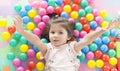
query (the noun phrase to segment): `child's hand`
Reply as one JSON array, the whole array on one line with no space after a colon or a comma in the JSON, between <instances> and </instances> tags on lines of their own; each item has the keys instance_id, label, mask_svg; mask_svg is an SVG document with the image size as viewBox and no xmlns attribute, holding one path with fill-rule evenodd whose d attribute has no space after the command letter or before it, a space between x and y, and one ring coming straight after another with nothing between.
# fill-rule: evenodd
<instances>
[{"instance_id":1,"label":"child's hand","mask_svg":"<svg viewBox=\"0 0 120 71\"><path fill-rule=\"evenodd\" d=\"M24 26L23 28L22 20L20 16L19 16L14 19L14 23L18 32L20 32L20 33L24 31Z\"/></svg>"}]
</instances>

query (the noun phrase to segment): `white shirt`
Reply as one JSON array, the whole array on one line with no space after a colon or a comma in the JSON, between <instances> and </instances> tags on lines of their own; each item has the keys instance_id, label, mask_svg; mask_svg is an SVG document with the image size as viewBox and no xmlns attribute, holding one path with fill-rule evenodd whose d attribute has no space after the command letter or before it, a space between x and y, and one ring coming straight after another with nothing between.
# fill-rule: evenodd
<instances>
[{"instance_id":1,"label":"white shirt","mask_svg":"<svg viewBox=\"0 0 120 71\"><path fill-rule=\"evenodd\" d=\"M46 68L45 66L46 71L78 71L78 68L80 64L80 62L77 58L77 56L78 54L81 55L81 51L80 53L78 53L74 50L74 43L76 42L71 42L66 44L65 44L58 47L53 46L51 43L48 43L47 45L48 47L47 52L44 57L45 57L46 63Z\"/></svg>"}]
</instances>

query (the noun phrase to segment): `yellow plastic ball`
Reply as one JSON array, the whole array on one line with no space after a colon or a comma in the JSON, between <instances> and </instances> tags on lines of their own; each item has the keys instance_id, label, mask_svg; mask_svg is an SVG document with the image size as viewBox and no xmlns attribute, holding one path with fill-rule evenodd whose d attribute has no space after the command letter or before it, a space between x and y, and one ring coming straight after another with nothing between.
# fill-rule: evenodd
<instances>
[{"instance_id":1,"label":"yellow plastic ball","mask_svg":"<svg viewBox=\"0 0 120 71\"><path fill-rule=\"evenodd\" d=\"M70 17L75 19L79 17L77 16L79 16L77 11L72 11L70 15L72 16Z\"/></svg>"},{"instance_id":2,"label":"yellow plastic ball","mask_svg":"<svg viewBox=\"0 0 120 71\"><path fill-rule=\"evenodd\" d=\"M29 47L27 46L29 45L23 44L20 46L20 51L23 52L27 52Z\"/></svg>"},{"instance_id":3,"label":"yellow plastic ball","mask_svg":"<svg viewBox=\"0 0 120 71\"><path fill-rule=\"evenodd\" d=\"M44 67L44 63L40 62L39 61L36 65L37 70L43 70L45 66Z\"/></svg>"},{"instance_id":4,"label":"yellow plastic ball","mask_svg":"<svg viewBox=\"0 0 120 71\"><path fill-rule=\"evenodd\" d=\"M89 68L94 68L95 66L95 61L93 60L88 60L87 64Z\"/></svg>"},{"instance_id":5,"label":"yellow plastic ball","mask_svg":"<svg viewBox=\"0 0 120 71\"><path fill-rule=\"evenodd\" d=\"M7 23L7 20L5 19L0 19L0 27L6 27Z\"/></svg>"},{"instance_id":6,"label":"yellow plastic ball","mask_svg":"<svg viewBox=\"0 0 120 71\"><path fill-rule=\"evenodd\" d=\"M33 30L35 28L35 24L33 22L29 22L26 26L27 29L29 30Z\"/></svg>"},{"instance_id":7,"label":"yellow plastic ball","mask_svg":"<svg viewBox=\"0 0 120 71\"><path fill-rule=\"evenodd\" d=\"M7 40L10 39L10 35L11 36L9 32L3 32L2 34L2 38L3 40Z\"/></svg>"},{"instance_id":8,"label":"yellow plastic ball","mask_svg":"<svg viewBox=\"0 0 120 71\"><path fill-rule=\"evenodd\" d=\"M71 6L69 5L65 5L63 9L64 11L69 13L70 11L71 13Z\"/></svg>"},{"instance_id":9,"label":"yellow plastic ball","mask_svg":"<svg viewBox=\"0 0 120 71\"><path fill-rule=\"evenodd\" d=\"M40 60L41 58L41 53L39 52L37 52L36 55L37 60Z\"/></svg>"},{"instance_id":10,"label":"yellow plastic ball","mask_svg":"<svg viewBox=\"0 0 120 71\"><path fill-rule=\"evenodd\" d=\"M100 27L107 27L109 23L107 21L103 21L100 25L102 26Z\"/></svg>"},{"instance_id":11,"label":"yellow plastic ball","mask_svg":"<svg viewBox=\"0 0 120 71\"><path fill-rule=\"evenodd\" d=\"M118 61L117 60L115 57L111 57L109 60L109 63L114 66L116 65Z\"/></svg>"},{"instance_id":12,"label":"yellow plastic ball","mask_svg":"<svg viewBox=\"0 0 120 71\"><path fill-rule=\"evenodd\" d=\"M92 21L94 19L94 15L90 13L86 15L86 19L89 21Z\"/></svg>"},{"instance_id":13,"label":"yellow plastic ball","mask_svg":"<svg viewBox=\"0 0 120 71\"><path fill-rule=\"evenodd\" d=\"M96 67L101 68L104 66L104 62L103 61L99 59L99 60L96 61Z\"/></svg>"},{"instance_id":14,"label":"yellow plastic ball","mask_svg":"<svg viewBox=\"0 0 120 71\"><path fill-rule=\"evenodd\" d=\"M37 14L36 10L32 9L29 11L28 10L28 15L30 18L34 18Z\"/></svg>"},{"instance_id":15,"label":"yellow plastic ball","mask_svg":"<svg viewBox=\"0 0 120 71\"><path fill-rule=\"evenodd\" d=\"M100 16L103 18L105 18L107 16L107 12L105 10L101 10L100 12Z\"/></svg>"}]
</instances>

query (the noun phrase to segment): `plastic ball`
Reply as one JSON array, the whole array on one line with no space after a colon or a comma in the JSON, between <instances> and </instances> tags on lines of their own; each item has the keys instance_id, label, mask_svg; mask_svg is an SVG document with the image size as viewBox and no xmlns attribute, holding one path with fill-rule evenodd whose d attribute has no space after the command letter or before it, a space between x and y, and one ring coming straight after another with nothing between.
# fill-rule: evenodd
<instances>
[{"instance_id":1,"label":"plastic ball","mask_svg":"<svg viewBox=\"0 0 120 71\"><path fill-rule=\"evenodd\" d=\"M43 8L47 8L48 7L48 3L45 1L41 1L40 3L40 7Z\"/></svg>"},{"instance_id":2,"label":"plastic ball","mask_svg":"<svg viewBox=\"0 0 120 71\"><path fill-rule=\"evenodd\" d=\"M36 54L36 59L39 60L41 59L41 54L42 53L38 52Z\"/></svg>"},{"instance_id":3,"label":"plastic ball","mask_svg":"<svg viewBox=\"0 0 120 71\"><path fill-rule=\"evenodd\" d=\"M100 16L96 16L95 19L95 21L99 24L101 24L103 20L104 19Z\"/></svg>"},{"instance_id":4,"label":"plastic ball","mask_svg":"<svg viewBox=\"0 0 120 71\"><path fill-rule=\"evenodd\" d=\"M27 11L23 10L22 9L19 13L20 16L22 17L27 16Z\"/></svg>"},{"instance_id":5,"label":"plastic ball","mask_svg":"<svg viewBox=\"0 0 120 71\"><path fill-rule=\"evenodd\" d=\"M88 1L86 0L82 0L81 2L81 6L84 8L88 6Z\"/></svg>"},{"instance_id":6,"label":"plastic ball","mask_svg":"<svg viewBox=\"0 0 120 71\"><path fill-rule=\"evenodd\" d=\"M104 62L108 62L109 60L109 56L107 54L103 54L101 58Z\"/></svg>"},{"instance_id":7,"label":"plastic ball","mask_svg":"<svg viewBox=\"0 0 120 71\"><path fill-rule=\"evenodd\" d=\"M90 47L86 46L84 48L83 47L81 51L86 54L87 53L89 52L89 48Z\"/></svg>"},{"instance_id":8,"label":"plastic ball","mask_svg":"<svg viewBox=\"0 0 120 71\"><path fill-rule=\"evenodd\" d=\"M98 46L94 43L90 44L89 47L90 51L96 51L98 48Z\"/></svg>"},{"instance_id":9,"label":"plastic ball","mask_svg":"<svg viewBox=\"0 0 120 71\"><path fill-rule=\"evenodd\" d=\"M72 11L78 11L79 9L79 5L75 4L73 4L72 7Z\"/></svg>"},{"instance_id":10,"label":"plastic ball","mask_svg":"<svg viewBox=\"0 0 120 71\"><path fill-rule=\"evenodd\" d=\"M88 60L87 64L89 68L94 68L95 66L95 61L93 60Z\"/></svg>"},{"instance_id":11,"label":"plastic ball","mask_svg":"<svg viewBox=\"0 0 120 71\"><path fill-rule=\"evenodd\" d=\"M25 6L25 10L28 11L32 9L32 5L30 4L26 4Z\"/></svg>"},{"instance_id":12,"label":"plastic ball","mask_svg":"<svg viewBox=\"0 0 120 71\"><path fill-rule=\"evenodd\" d=\"M45 66L44 67L44 63L40 62L39 61L36 65L37 70L43 70Z\"/></svg>"},{"instance_id":13,"label":"plastic ball","mask_svg":"<svg viewBox=\"0 0 120 71\"><path fill-rule=\"evenodd\" d=\"M108 52L108 54L110 57L114 57L116 55L116 51L114 49L110 49Z\"/></svg>"},{"instance_id":14,"label":"plastic ball","mask_svg":"<svg viewBox=\"0 0 120 71\"><path fill-rule=\"evenodd\" d=\"M110 71L110 66L106 65L105 65L102 67L102 71Z\"/></svg>"},{"instance_id":15,"label":"plastic ball","mask_svg":"<svg viewBox=\"0 0 120 71\"><path fill-rule=\"evenodd\" d=\"M111 29L110 31L110 35L116 37L118 34L118 29Z\"/></svg>"},{"instance_id":16,"label":"plastic ball","mask_svg":"<svg viewBox=\"0 0 120 71\"><path fill-rule=\"evenodd\" d=\"M28 69L33 70L36 66L36 62L32 60L28 62Z\"/></svg>"},{"instance_id":17,"label":"plastic ball","mask_svg":"<svg viewBox=\"0 0 120 71\"><path fill-rule=\"evenodd\" d=\"M84 25L85 24L87 24L87 19L85 17L81 17L79 20L80 23Z\"/></svg>"},{"instance_id":18,"label":"plastic ball","mask_svg":"<svg viewBox=\"0 0 120 71\"><path fill-rule=\"evenodd\" d=\"M69 18L68 21L72 23L75 23L75 20L73 18Z\"/></svg>"},{"instance_id":19,"label":"plastic ball","mask_svg":"<svg viewBox=\"0 0 120 71\"><path fill-rule=\"evenodd\" d=\"M22 35L18 32L16 32L13 34L13 38L17 40L19 40L20 39Z\"/></svg>"},{"instance_id":20,"label":"plastic ball","mask_svg":"<svg viewBox=\"0 0 120 71\"><path fill-rule=\"evenodd\" d=\"M29 30L33 30L35 28L35 24L33 22L29 22L26 26L27 29Z\"/></svg>"},{"instance_id":21,"label":"plastic ball","mask_svg":"<svg viewBox=\"0 0 120 71\"><path fill-rule=\"evenodd\" d=\"M50 17L48 15L44 15L42 18L42 21L46 23L50 20Z\"/></svg>"},{"instance_id":22,"label":"plastic ball","mask_svg":"<svg viewBox=\"0 0 120 71\"><path fill-rule=\"evenodd\" d=\"M8 32L12 33L11 34L15 32L16 31L16 27L12 25L10 26L8 26Z\"/></svg>"},{"instance_id":23,"label":"plastic ball","mask_svg":"<svg viewBox=\"0 0 120 71\"><path fill-rule=\"evenodd\" d=\"M73 18L75 19L78 18L78 16L79 16L77 11L72 11L70 15L72 19Z\"/></svg>"},{"instance_id":24,"label":"plastic ball","mask_svg":"<svg viewBox=\"0 0 120 71\"><path fill-rule=\"evenodd\" d=\"M110 38L108 37L104 37L103 36L102 41L104 44L108 44L110 42Z\"/></svg>"},{"instance_id":25,"label":"plastic ball","mask_svg":"<svg viewBox=\"0 0 120 71\"><path fill-rule=\"evenodd\" d=\"M2 38L3 40L7 40L10 39L11 36L9 32L3 32L2 34Z\"/></svg>"},{"instance_id":26,"label":"plastic ball","mask_svg":"<svg viewBox=\"0 0 120 71\"><path fill-rule=\"evenodd\" d=\"M46 10L47 12L47 14L51 14L54 13L54 7L50 6L48 6Z\"/></svg>"},{"instance_id":27,"label":"plastic ball","mask_svg":"<svg viewBox=\"0 0 120 71\"><path fill-rule=\"evenodd\" d=\"M22 60L23 61L27 59L27 54L25 53L20 53L19 57L21 61Z\"/></svg>"},{"instance_id":28,"label":"plastic ball","mask_svg":"<svg viewBox=\"0 0 120 71\"><path fill-rule=\"evenodd\" d=\"M32 9L28 11L28 15L30 18L34 18L37 14L36 10Z\"/></svg>"},{"instance_id":29,"label":"plastic ball","mask_svg":"<svg viewBox=\"0 0 120 71\"><path fill-rule=\"evenodd\" d=\"M117 48L116 47L116 46L115 42L111 41L108 43L108 47L111 49Z\"/></svg>"},{"instance_id":30,"label":"plastic ball","mask_svg":"<svg viewBox=\"0 0 120 71\"><path fill-rule=\"evenodd\" d=\"M48 0L48 3L49 5L54 7L55 5L55 1L53 0Z\"/></svg>"},{"instance_id":31,"label":"plastic ball","mask_svg":"<svg viewBox=\"0 0 120 71\"><path fill-rule=\"evenodd\" d=\"M38 47L34 46L32 48L35 52L39 52L39 51Z\"/></svg>"},{"instance_id":32,"label":"plastic ball","mask_svg":"<svg viewBox=\"0 0 120 71\"><path fill-rule=\"evenodd\" d=\"M6 27L7 25L7 20L3 18L1 19L0 20L0 27Z\"/></svg>"},{"instance_id":33,"label":"plastic ball","mask_svg":"<svg viewBox=\"0 0 120 71\"><path fill-rule=\"evenodd\" d=\"M22 8L23 7L19 4L17 4L14 6L14 10L17 12L21 12L20 11Z\"/></svg>"},{"instance_id":34,"label":"plastic ball","mask_svg":"<svg viewBox=\"0 0 120 71\"><path fill-rule=\"evenodd\" d=\"M32 71L30 69L26 69L25 71Z\"/></svg>"},{"instance_id":35,"label":"plastic ball","mask_svg":"<svg viewBox=\"0 0 120 71\"><path fill-rule=\"evenodd\" d=\"M90 13L86 15L86 19L89 21L92 21L94 19L94 15Z\"/></svg>"},{"instance_id":36,"label":"plastic ball","mask_svg":"<svg viewBox=\"0 0 120 71\"><path fill-rule=\"evenodd\" d=\"M94 53L90 51L86 54L86 58L89 59L93 59L94 57Z\"/></svg>"},{"instance_id":37,"label":"plastic ball","mask_svg":"<svg viewBox=\"0 0 120 71\"><path fill-rule=\"evenodd\" d=\"M48 43L48 40L46 38L42 38L41 41L44 43Z\"/></svg>"},{"instance_id":38,"label":"plastic ball","mask_svg":"<svg viewBox=\"0 0 120 71\"><path fill-rule=\"evenodd\" d=\"M81 0L74 0L72 1L76 4L80 4Z\"/></svg>"},{"instance_id":39,"label":"plastic ball","mask_svg":"<svg viewBox=\"0 0 120 71\"><path fill-rule=\"evenodd\" d=\"M64 5L70 4L71 0L63 0Z\"/></svg>"},{"instance_id":40,"label":"plastic ball","mask_svg":"<svg viewBox=\"0 0 120 71\"><path fill-rule=\"evenodd\" d=\"M101 58L102 54L103 53L99 50L97 50L94 52L94 56L97 58Z\"/></svg>"},{"instance_id":41,"label":"plastic ball","mask_svg":"<svg viewBox=\"0 0 120 71\"><path fill-rule=\"evenodd\" d=\"M30 22L30 18L28 16L24 16L22 19L24 24L28 24L26 23Z\"/></svg>"},{"instance_id":42,"label":"plastic ball","mask_svg":"<svg viewBox=\"0 0 120 71\"><path fill-rule=\"evenodd\" d=\"M37 23L39 24L37 25L40 30L44 30L46 26L47 25L43 22L39 22L41 23Z\"/></svg>"},{"instance_id":43,"label":"plastic ball","mask_svg":"<svg viewBox=\"0 0 120 71\"><path fill-rule=\"evenodd\" d=\"M103 61L99 59L100 60L96 60L96 67L101 68L104 66L104 62Z\"/></svg>"},{"instance_id":44,"label":"plastic ball","mask_svg":"<svg viewBox=\"0 0 120 71\"><path fill-rule=\"evenodd\" d=\"M97 9L93 9L92 12L92 13L95 17L99 15L99 11Z\"/></svg>"},{"instance_id":45,"label":"plastic ball","mask_svg":"<svg viewBox=\"0 0 120 71\"><path fill-rule=\"evenodd\" d=\"M27 46L29 45L23 44L20 46L20 51L23 52L27 52L29 47Z\"/></svg>"},{"instance_id":46,"label":"plastic ball","mask_svg":"<svg viewBox=\"0 0 120 71\"><path fill-rule=\"evenodd\" d=\"M108 50L108 46L104 44L100 46L100 50L104 53L106 53Z\"/></svg>"},{"instance_id":47,"label":"plastic ball","mask_svg":"<svg viewBox=\"0 0 120 71\"><path fill-rule=\"evenodd\" d=\"M60 16L65 18L69 18L69 16L67 12L62 12L60 15Z\"/></svg>"},{"instance_id":48,"label":"plastic ball","mask_svg":"<svg viewBox=\"0 0 120 71\"><path fill-rule=\"evenodd\" d=\"M21 44L27 44L28 40L24 37L22 36L19 41L20 41Z\"/></svg>"},{"instance_id":49,"label":"plastic ball","mask_svg":"<svg viewBox=\"0 0 120 71\"><path fill-rule=\"evenodd\" d=\"M19 67L21 64L21 60L19 58L15 58L12 62L12 63L14 66Z\"/></svg>"},{"instance_id":50,"label":"plastic ball","mask_svg":"<svg viewBox=\"0 0 120 71\"><path fill-rule=\"evenodd\" d=\"M111 57L109 60L109 63L114 66L116 65L118 61L117 60L115 57Z\"/></svg>"},{"instance_id":51,"label":"plastic ball","mask_svg":"<svg viewBox=\"0 0 120 71\"><path fill-rule=\"evenodd\" d=\"M100 27L107 27L109 23L107 21L103 21L100 25L102 26Z\"/></svg>"},{"instance_id":52,"label":"plastic ball","mask_svg":"<svg viewBox=\"0 0 120 71\"><path fill-rule=\"evenodd\" d=\"M87 14L92 12L92 7L91 6L87 6L86 8L85 6L85 11Z\"/></svg>"},{"instance_id":53,"label":"plastic ball","mask_svg":"<svg viewBox=\"0 0 120 71\"><path fill-rule=\"evenodd\" d=\"M35 1L32 3L32 7L36 9L38 9L40 6L40 1Z\"/></svg>"},{"instance_id":54,"label":"plastic ball","mask_svg":"<svg viewBox=\"0 0 120 71\"><path fill-rule=\"evenodd\" d=\"M55 0L55 3L59 6L61 6L63 4L63 0Z\"/></svg>"},{"instance_id":55,"label":"plastic ball","mask_svg":"<svg viewBox=\"0 0 120 71\"><path fill-rule=\"evenodd\" d=\"M79 37L82 38L88 33L86 31L82 30L81 32L80 30Z\"/></svg>"},{"instance_id":56,"label":"plastic ball","mask_svg":"<svg viewBox=\"0 0 120 71\"><path fill-rule=\"evenodd\" d=\"M27 52L28 57L31 58L35 56L35 51L33 49L29 49Z\"/></svg>"},{"instance_id":57,"label":"plastic ball","mask_svg":"<svg viewBox=\"0 0 120 71\"><path fill-rule=\"evenodd\" d=\"M103 18L105 18L107 16L107 12L105 10L101 10L100 12L100 16Z\"/></svg>"},{"instance_id":58,"label":"plastic ball","mask_svg":"<svg viewBox=\"0 0 120 71\"><path fill-rule=\"evenodd\" d=\"M7 55L7 59L9 60L13 60L15 57L15 53L11 52L10 51Z\"/></svg>"},{"instance_id":59,"label":"plastic ball","mask_svg":"<svg viewBox=\"0 0 120 71\"><path fill-rule=\"evenodd\" d=\"M79 16L82 17L86 15L86 13L84 9L80 9L78 12Z\"/></svg>"},{"instance_id":60,"label":"plastic ball","mask_svg":"<svg viewBox=\"0 0 120 71\"><path fill-rule=\"evenodd\" d=\"M21 66L17 68L16 67L16 71L25 71L25 69Z\"/></svg>"},{"instance_id":61,"label":"plastic ball","mask_svg":"<svg viewBox=\"0 0 120 71\"><path fill-rule=\"evenodd\" d=\"M76 57L78 58L78 59L82 61L83 60L85 60L85 54L83 52L82 55Z\"/></svg>"},{"instance_id":62,"label":"plastic ball","mask_svg":"<svg viewBox=\"0 0 120 71\"><path fill-rule=\"evenodd\" d=\"M35 28L33 31L34 34L38 36L40 36L42 32L41 31L39 28Z\"/></svg>"},{"instance_id":63,"label":"plastic ball","mask_svg":"<svg viewBox=\"0 0 120 71\"><path fill-rule=\"evenodd\" d=\"M55 9L55 13L59 15L59 13L60 15L62 11L62 7L57 6Z\"/></svg>"},{"instance_id":64,"label":"plastic ball","mask_svg":"<svg viewBox=\"0 0 120 71\"><path fill-rule=\"evenodd\" d=\"M9 42L9 44L11 47L15 47L17 44L17 40L13 39L12 38Z\"/></svg>"},{"instance_id":65,"label":"plastic ball","mask_svg":"<svg viewBox=\"0 0 120 71\"><path fill-rule=\"evenodd\" d=\"M82 30L82 24L78 22L76 23L75 24L75 29L80 30L78 31Z\"/></svg>"},{"instance_id":66,"label":"plastic ball","mask_svg":"<svg viewBox=\"0 0 120 71\"><path fill-rule=\"evenodd\" d=\"M40 8L39 13L40 16L43 16L47 14L47 13L46 9L42 8Z\"/></svg>"},{"instance_id":67,"label":"plastic ball","mask_svg":"<svg viewBox=\"0 0 120 71\"><path fill-rule=\"evenodd\" d=\"M102 41L100 37L99 37L95 39L94 42L94 43L98 45L98 46L102 44Z\"/></svg>"},{"instance_id":68,"label":"plastic ball","mask_svg":"<svg viewBox=\"0 0 120 71\"><path fill-rule=\"evenodd\" d=\"M37 25L40 21L41 23L41 16L40 15L36 15L33 20L34 20L34 21Z\"/></svg>"},{"instance_id":69,"label":"plastic ball","mask_svg":"<svg viewBox=\"0 0 120 71\"><path fill-rule=\"evenodd\" d=\"M111 68L110 71L119 71L119 70L115 68Z\"/></svg>"},{"instance_id":70,"label":"plastic ball","mask_svg":"<svg viewBox=\"0 0 120 71\"><path fill-rule=\"evenodd\" d=\"M102 34L103 38L105 36L108 36L106 37L110 36L110 32L108 31L107 31Z\"/></svg>"},{"instance_id":71,"label":"plastic ball","mask_svg":"<svg viewBox=\"0 0 120 71\"><path fill-rule=\"evenodd\" d=\"M75 37L79 37L79 31L78 30L74 30L73 32Z\"/></svg>"},{"instance_id":72,"label":"plastic ball","mask_svg":"<svg viewBox=\"0 0 120 71\"><path fill-rule=\"evenodd\" d=\"M96 26L98 26L96 21L92 21L89 23L91 28L94 29L98 27Z\"/></svg>"}]
</instances>

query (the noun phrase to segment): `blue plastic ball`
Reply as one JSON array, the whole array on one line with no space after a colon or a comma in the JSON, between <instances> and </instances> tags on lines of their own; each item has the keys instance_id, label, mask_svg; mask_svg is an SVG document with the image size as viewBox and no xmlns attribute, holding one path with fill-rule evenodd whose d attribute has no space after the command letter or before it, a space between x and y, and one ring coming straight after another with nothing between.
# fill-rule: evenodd
<instances>
[{"instance_id":1,"label":"blue plastic ball","mask_svg":"<svg viewBox=\"0 0 120 71\"><path fill-rule=\"evenodd\" d=\"M31 4L27 4L24 6L26 11L28 11L32 9L32 5Z\"/></svg>"},{"instance_id":2,"label":"blue plastic ball","mask_svg":"<svg viewBox=\"0 0 120 71\"><path fill-rule=\"evenodd\" d=\"M108 46L104 44L103 45L102 44L100 48L101 52L106 53L108 50Z\"/></svg>"},{"instance_id":3,"label":"blue plastic ball","mask_svg":"<svg viewBox=\"0 0 120 71\"><path fill-rule=\"evenodd\" d=\"M102 40L103 44L108 44L110 42L110 38L105 36L106 37L102 37Z\"/></svg>"},{"instance_id":4,"label":"blue plastic ball","mask_svg":"<svg viewBox=\"0 0 120 71\"><path fill-rule=\"evenodd\" d=\"M89 23L91 28L93 29L97 28L98 25L96 21L92 21Z\"/></svg>"},{"instance_id":5,"label":"blue plastic ball","mask_svg":"<svg viewBox=\"0 0 120 71\"><path fill-rule=\"evenodd\" d=\"M86 54L88 51L89 53L89 48L90 47L86 46L84 48L83 47L81 51Z\"/></svg>"},{"instance_id":6,"label":"blue plastic ball","mask_svg":"<svg viewBox=\"0 0 120 71\"><path fill-rule=\"evenodd\" d=\"M24 24L28 24L26 23L30 22L30 18L28 16L24 16L22 19Z\"/></svg>"},{"instance_id":7,"label":"blue plastic ball","mask_svg":"<svg viewBox=\"0 0 120 71\"><path fill-rule=\"evenodd\" d=\"M59 6L61 6L63 4L63 0L55 0L55 3Z\"/></svg>"},{"instance_id":8,"label":"blue plastic ball","mask_svg":"<svg viewBox=\"0 0 120 71\"><path fill-rule=\"evenodd\" d=\"M69 17L68 13L66 12L62 12L60 15L60 16L68 19Z\"/></svg>"},{"instance_id":9,"label":"blue plastic ball","mask_svg":"<svg viewBox=\"0 0 120 71\"><path fill-rule=\"evenodd\" d=\"M22 9L19 13L20 16L22 17L27 16L27 11L23 10Z\"/></svg>"}]
</instances>

